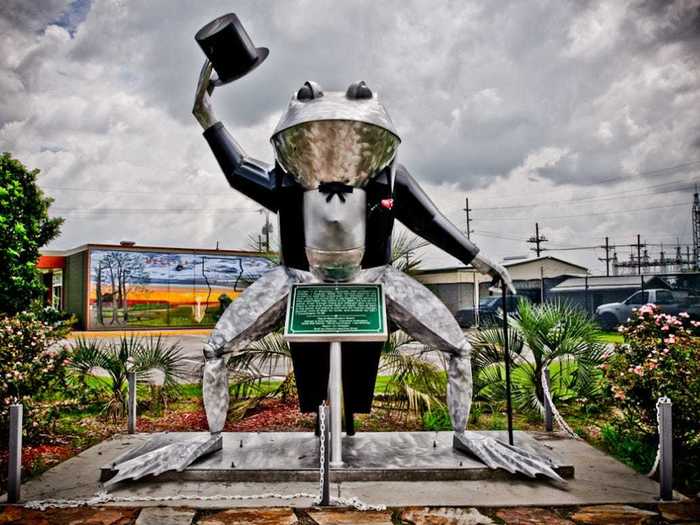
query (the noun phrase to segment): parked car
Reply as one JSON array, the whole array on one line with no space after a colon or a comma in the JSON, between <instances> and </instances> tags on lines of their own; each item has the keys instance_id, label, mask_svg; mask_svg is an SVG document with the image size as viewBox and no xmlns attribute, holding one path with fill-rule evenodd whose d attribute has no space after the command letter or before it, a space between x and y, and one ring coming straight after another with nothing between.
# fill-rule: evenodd
<instances>
[{"instance_id":1,"label":"parked car","mask_svg":"<svg viewBox=\"0 0 700 525\"><path fill-rule=\"evenodd\" d=\"M601 327L606 330L611 330L628 321L634 309L650 303L655 304L661 311L673 315L686 311L694 319L700 318L700 297L681 291L673 291L665 289L650 289L635 293L622 302L603 304L596 309L596 318Z\"/></svg>"},{"instance_id":2,"label":"parked car","mask_svg":"<svg viewBox=\"0 0 700 525\"><path fill-rule=\"evenodd\" d=\"M489 297L481 299L479 303L479 321L481 325L487 324L495 321L498 317L499 310L502 310L502 297ZM475 309L471 306L470 308L460 309L455 313L455 317L459 324L463 328L469 328L475 325ZM523 300L530 301L527 297L519 295L507 295L506 305L509 313L513 312L517 309L518 301Z\"/></svg>"}]
</instances>

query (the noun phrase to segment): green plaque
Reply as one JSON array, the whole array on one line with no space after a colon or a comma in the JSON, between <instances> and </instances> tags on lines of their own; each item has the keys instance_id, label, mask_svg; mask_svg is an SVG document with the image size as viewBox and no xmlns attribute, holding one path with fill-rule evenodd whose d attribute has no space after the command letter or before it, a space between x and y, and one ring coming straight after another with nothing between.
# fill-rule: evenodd
<instances>
[{"instance_id":1,"label":"green plaque","mask_svg":"<svg viewBox=\"0 0 700 525\"><path fill-rule=\"evenodd\" d=\"M285 329L285 338L291 341L383 341L387 339L386 313L383 289L381 284L298 284L292 286L288 301Z\"/></svg>"}]
</instances>

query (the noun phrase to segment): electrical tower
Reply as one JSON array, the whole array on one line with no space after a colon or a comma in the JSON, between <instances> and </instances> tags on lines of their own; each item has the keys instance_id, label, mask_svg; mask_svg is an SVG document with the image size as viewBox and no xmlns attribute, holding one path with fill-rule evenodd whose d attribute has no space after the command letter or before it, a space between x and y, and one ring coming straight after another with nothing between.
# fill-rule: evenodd
<instances>
[{"instance_id":1,"label":"electrical tower","mask_svg":"<svg viewBox=\"0 0 700 525\"><path fill-rule=\"evenodd\" d=\"M610 276L610 262L613 261L617 262L616 255L613 257L610 256L610 251L616 247L609 244L609 237L605 236L605 245L599 247L605 249L605 258L599 258L598 260L606 262L606 276Z\"/></svg>"},{"instance_id":2,"label":"electrical tower","mask_svg":"<svg viewBox=\"0 0 700 525\"><path fill-rule=\"evenodd\" d=\"M472 232L470 226L471 220L470 215L471 209L469 206L469 201L467 197L465 200L465 206L464 210L466 214L466 234L468 239L470 239L470 235Z\"/></svg>"},{"instance_id":3,"label":"electrical tower","mask_svg":"<svg viewBox=\"0 0 700 525\"><path fill-rule=\"evenodd\" d=\"M546 237L539 235L539 225L537 222L535 225L535 236L528 239L526 243L535 244L535 248L531 248L531 250L536 252L537 257L540 257L541 252L544 248L541 248L541 243L549 241Z\"/></svg>"},{"instance_id":4,"label":"electrical tower","mask_svg":"<svg viewBox=\"0 0 700 525\"><path fill-rule=\"evenodd\" d=\"M693 236L693 269L698 271L698 258L700 254L700 196L696 189L694 196L692 214Z\"/></svg>"}]
</instances>

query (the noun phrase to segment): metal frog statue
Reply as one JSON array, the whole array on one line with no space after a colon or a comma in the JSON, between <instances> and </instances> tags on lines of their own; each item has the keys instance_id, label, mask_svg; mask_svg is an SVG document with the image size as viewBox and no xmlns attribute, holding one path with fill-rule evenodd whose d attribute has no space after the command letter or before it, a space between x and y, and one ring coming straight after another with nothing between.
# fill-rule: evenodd
<instances>
[{"instance_id":1,"label":"metal frog statue","mask_svg":"<svg viewBox=\"0 0 700 525\"><path fill-rule=\"evenodd\" d=\"M245 76L268 56L267 48L255 48L236 16L231 13L212 22L198 31L196 39L207 56L197 85L193 114L204 130L204 136L231 186L279 216L281 266L263 275L226 309L216 325L204 349L203 397L210 433L217 434L224 428L229 402L226 354L235 352L283 325L290 286L295 283L334 282L383 283L389 320L416 339L449 355L447 400L456 449L474 455L490 467L531 475L542 474L561 481L549 460L481 434L466 431L472 397L471 348L458 324L444 304L422 285L390 265L392 228L395 220L444 251L513 288L506 270L482 255L474 244L442 214L397 158L400 137L376 93L363 81L353 83L343 92L324 91L318 83L308 81L294 93L271 138L276 157L274 166L249 157L215 116L210 99L215 87ZM370 411L382 343L345 343L342 349L342 376L344 407L347 435L354 434L352 414ZM325 397L328 385L329 356L328 343L290 343L301 412L314 412ZM131 477L125 470L118 478ZM219 78L211 78L213 68Z\"/></svg>"}]
</instances>

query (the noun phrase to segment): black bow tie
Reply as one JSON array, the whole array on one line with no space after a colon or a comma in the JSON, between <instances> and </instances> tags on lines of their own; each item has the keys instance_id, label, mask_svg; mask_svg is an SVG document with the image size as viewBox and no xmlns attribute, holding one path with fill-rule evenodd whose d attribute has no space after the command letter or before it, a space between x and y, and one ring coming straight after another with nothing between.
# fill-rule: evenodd
<instances>
[{"instance_id":1,"label":"black bow tie","mask_svg":"<svg viewBox=\"0 0 700 525\"><path fill-rule=\"evenodd\" d=\"M344 194L349 193L353 193L353 187L339 182L324 182L319 185L319 191L322 193L327 195L326 202L330 202L335 194L337 195L341 202L345 202Z\"/></svg>"}]
</instances>

